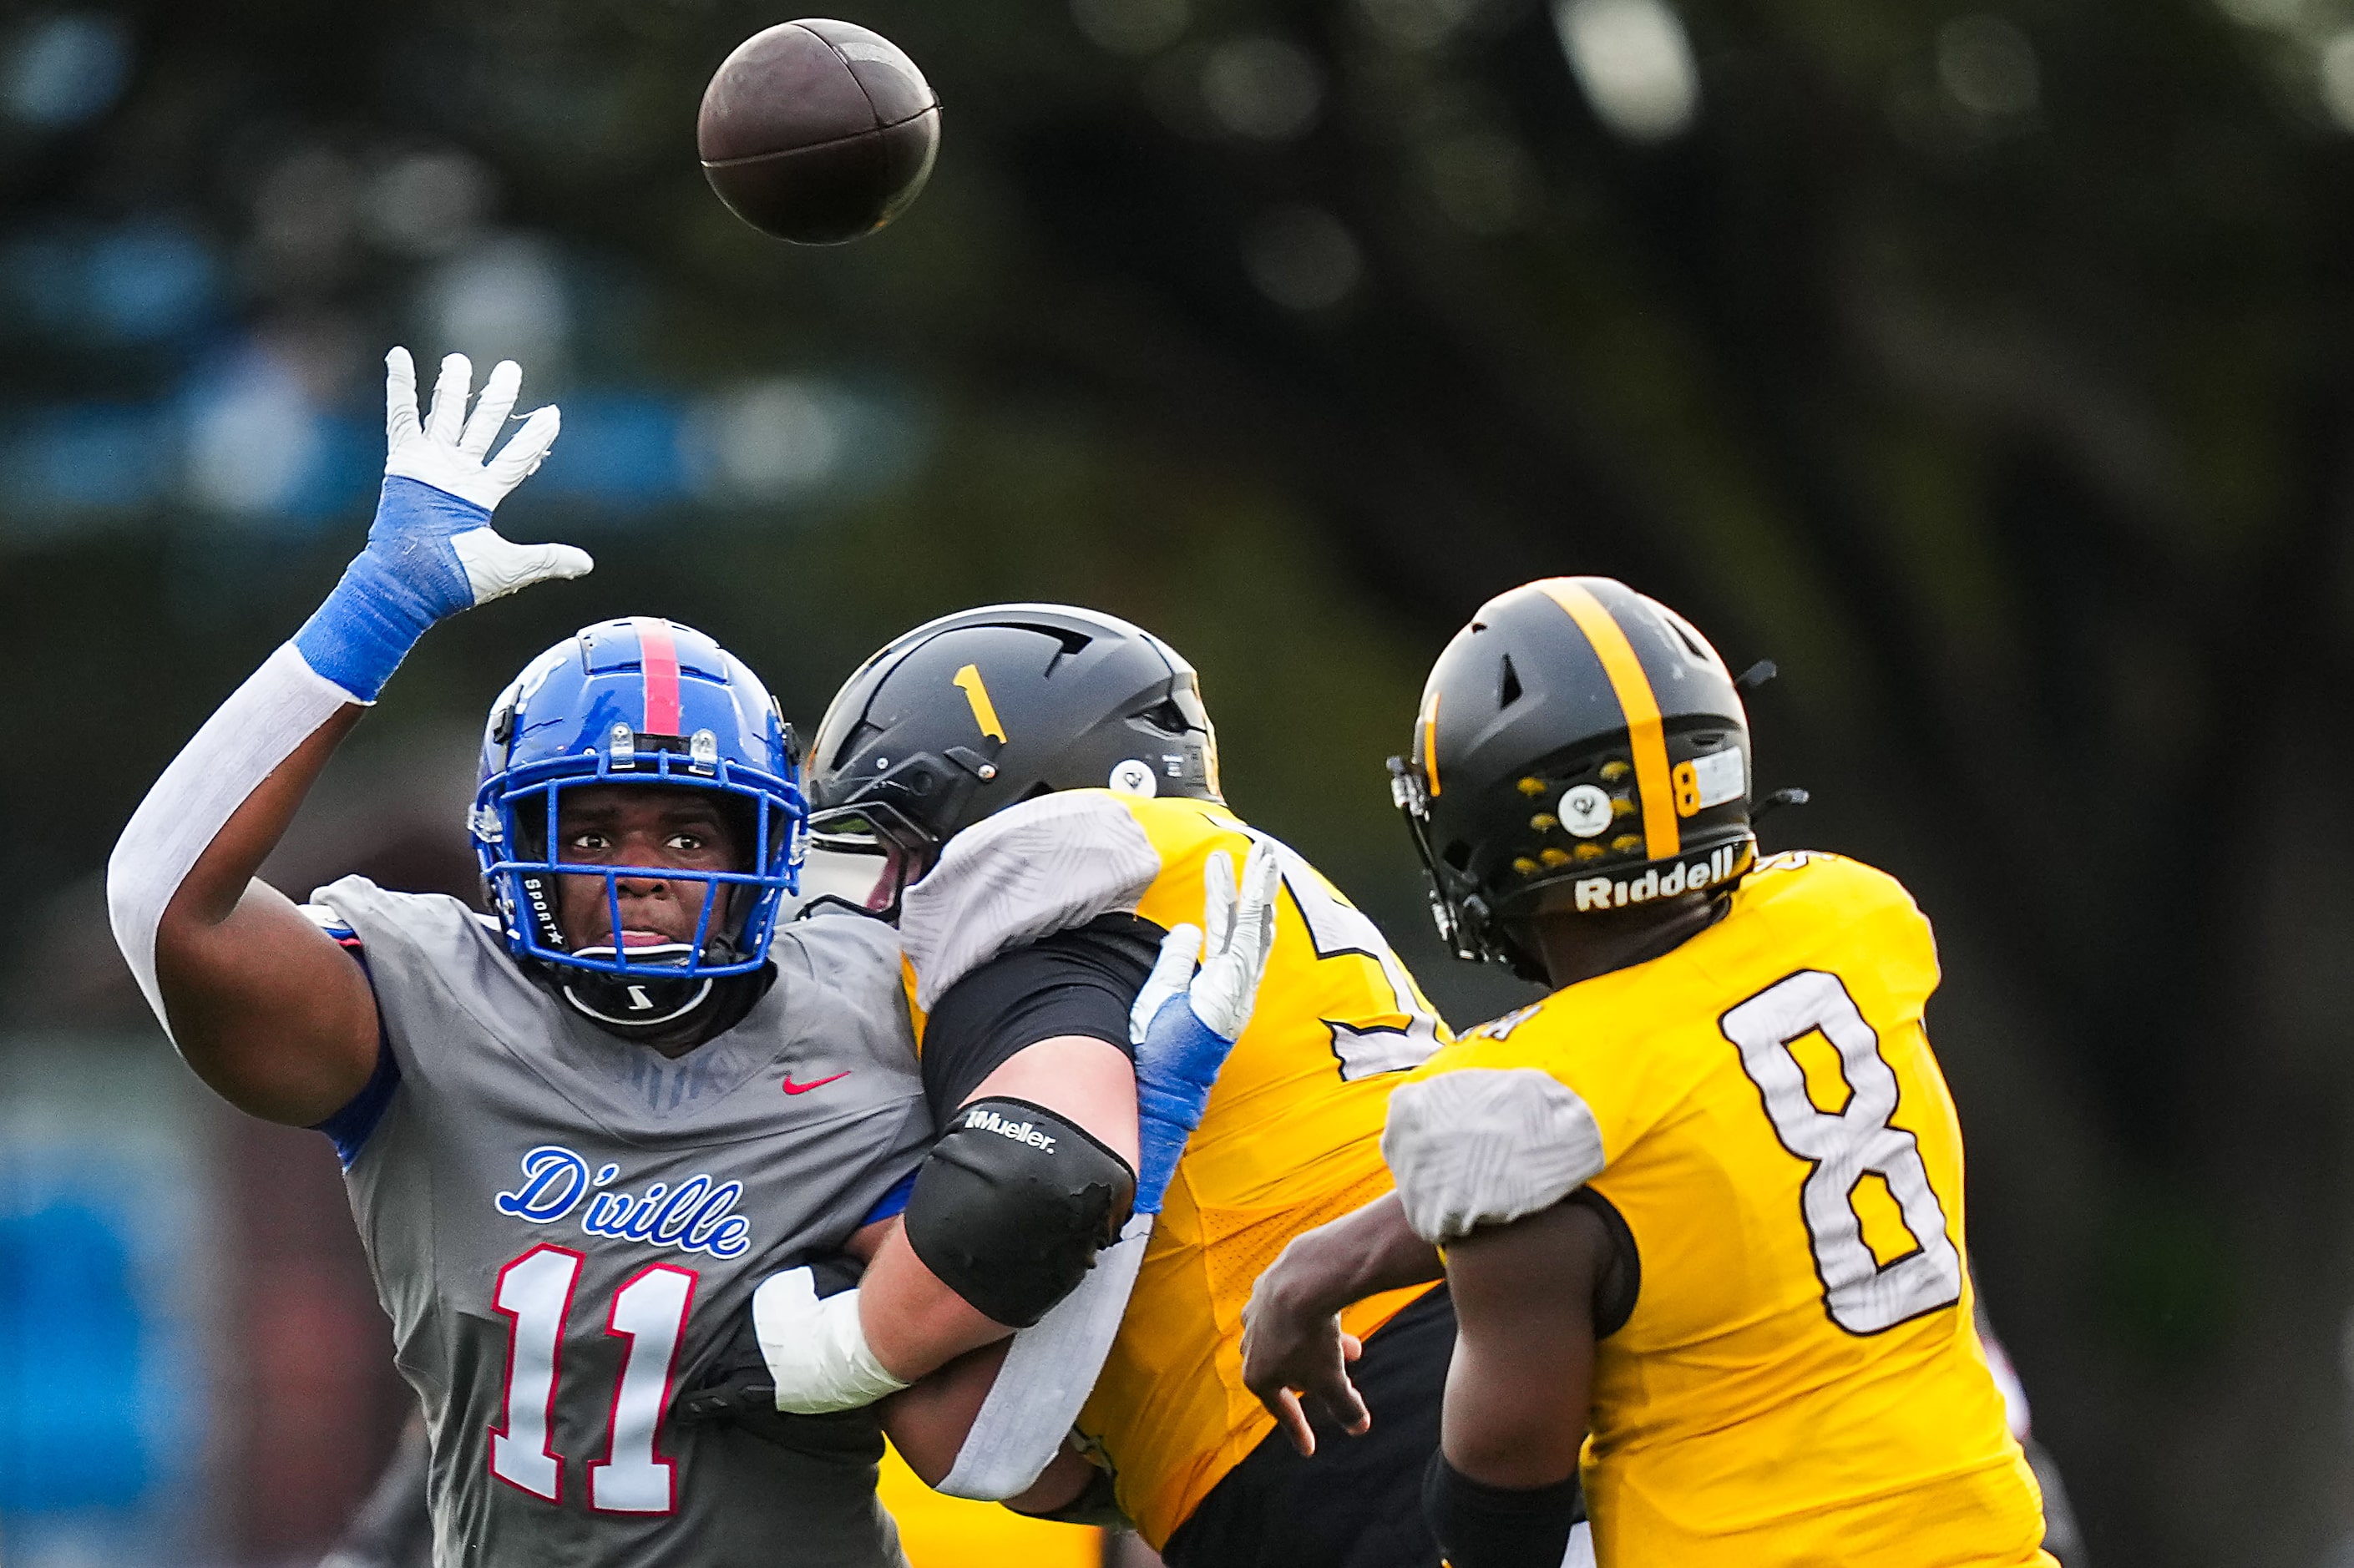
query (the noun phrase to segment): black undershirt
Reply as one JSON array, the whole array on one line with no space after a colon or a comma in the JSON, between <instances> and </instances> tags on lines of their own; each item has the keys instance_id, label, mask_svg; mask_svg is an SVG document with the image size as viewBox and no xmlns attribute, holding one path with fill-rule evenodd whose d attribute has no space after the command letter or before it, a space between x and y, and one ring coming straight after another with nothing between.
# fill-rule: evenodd
<instances>
[{"instance_id":1,"label":"black undershirt","mask_svg":"<svg viewBox=\"0 0 2354 1568\"><path fill-rule=\"evenodd\" d=\"M936 1124L941 1125L991 1073L1025 1047L1051 1038L1075 1035L1099 1039L1131 1055L1129 1014L1157 958L1163 929L1131 915L1106 915L1082 927L1055 933L982 964L952 985L926 1018L921 1056L922 1078Z\"/></svg>"}]
</instances>

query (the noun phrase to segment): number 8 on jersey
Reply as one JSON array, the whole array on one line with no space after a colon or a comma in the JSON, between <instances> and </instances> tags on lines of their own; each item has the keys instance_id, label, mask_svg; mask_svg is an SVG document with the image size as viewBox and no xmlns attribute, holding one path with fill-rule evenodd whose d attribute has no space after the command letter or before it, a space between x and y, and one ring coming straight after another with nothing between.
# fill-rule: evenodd
<instances>
[{"instance_id":1,"label":"number 8 on jersey","mask_svg":"<svg viewBox=\"0 0 2354 1568\"><path fill-rule=\"evenodd\" d=\"M1790 1153L1815 1164L1801 1191L1801 1207L1830 1319L1851 1334L1873 1334L1960 1300L1961 1263L1914 1135L1890 1124L1900 1101L1897 1075L1880 1053L1879 1039L1836 974L1809 969L1791 975L1725 1012L1722 1030L1740 1049L1743 1069L1757 1087L1775 1132ZM1913 1251L1883 1266L1865 1240L1850 1194L1867 1174L1884 1180L1914 1244ZM1831 1044L1851 1094L1836 1115L1815 1105L1792 1044L1816 1032Z\"/></svg>"}]
</instances>

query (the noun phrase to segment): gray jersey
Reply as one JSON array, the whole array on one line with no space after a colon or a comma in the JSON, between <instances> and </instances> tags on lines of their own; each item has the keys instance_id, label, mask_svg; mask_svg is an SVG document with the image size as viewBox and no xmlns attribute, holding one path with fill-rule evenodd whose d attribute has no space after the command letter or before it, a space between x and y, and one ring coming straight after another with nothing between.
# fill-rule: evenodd
<instances>
[{"instance_id":1,"label":"gray jersey","mask_svg":"<svg viewBox=\"0 0 2354 1568\"><path fill-rule=\"evenodd\" d=\"M430 1491L440 1568L556 1563L617 1568L864 1568L903 1563L890 1520L875 1501L873 1466L799 1456L728 1428L668 1421L671 1399L712 1362L768 1274L842 1244L921 1157L930 1139L894 934L877 922L844 915L793 923L775 938L776 984L737 1026L674 1061L595 1028L525 977L493 931L454 899L390 893L350 877L313 895L357 934L399 1081L346 1174L350 1196L404 1373L419 1395L433 1442Z\"/></svg>"}]
</instances>

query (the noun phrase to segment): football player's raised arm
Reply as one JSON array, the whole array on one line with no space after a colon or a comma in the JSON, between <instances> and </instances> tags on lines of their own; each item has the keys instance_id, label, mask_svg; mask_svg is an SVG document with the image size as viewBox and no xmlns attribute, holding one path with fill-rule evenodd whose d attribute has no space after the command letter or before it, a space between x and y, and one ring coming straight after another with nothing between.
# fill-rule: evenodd
<instances>
[{"instance_id":1,"label":"football player's raised arm","mask_svg":"<svg viewBox=\"0 0 2354 1568\"><path fill-rule=\"evenodd\" d=\"M429 417L419 421L410 356L398 348L387 356L387 475L366 546L318 610L199 730L136 809L109 862L108 894L112 931L144 995L196 1072L233 1105L265 1118L308 1126L328 1118L365 1086L375 1067L378 1025L372 994L361 969L284 896L255 878L330 755L420 635L437 620L541 579L586 573L589 558L567 546L513 546L489 525L493 507L540 463L558 429L554 408L537 410L495 456L488 453L519 392L520 370L509 361L493 370L469 418L470 366L461 355L444 359Z\"/></svg>"},{"instance_id":2,"label":"football player's raised arm","mask_svg":"<svg viewBox=\"0 0 2354 1568\"><path fill-rule=\"evenodd\" d=\"M164 906L153 932L154 995L161 1000L160 1014L191 1068L217 1094L249 1114L296 1126L324 1121L362 1089L374 1067L377 1022L372 994L358 964L292 902L253 874L282 833L324 763L363 710L349 704L340 705L247 796L202 851ZM109 877L118 905L138 874L117 871ZM125 845L143 824L135 815ZM158 805L153 793L143 811Z\"/></svg>"}]
</instances>

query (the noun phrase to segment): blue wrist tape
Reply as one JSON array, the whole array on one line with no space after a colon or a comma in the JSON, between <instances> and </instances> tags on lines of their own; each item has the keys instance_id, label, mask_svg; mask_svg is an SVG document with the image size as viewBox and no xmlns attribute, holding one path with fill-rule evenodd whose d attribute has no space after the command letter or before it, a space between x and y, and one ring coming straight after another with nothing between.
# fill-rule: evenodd
<instances>
[{"instance_id":1,"label":"blue wrist tape","mask_svg":"<svg viewBox=\"0 0 2354 1568\"><path fill-rule=\"evenodd\" d=\"M1140 1154L1134 1212L1158 1214L1188 1139L1203 1117L1214 1081L1234 1043L1204 1025L1182 995L1172 997L1157 1012L1136 1052Z\"/></svg>"},{"instance_id":2,"label":"blue wrist tape","mask_svg":"<svg viewBox=\"0 0 2354 1568\"><path fill-rule=\"evenodd\" d=\"M312 670L364 702L373 702L399 662L432 624L472 606L472 588L450 538L490 524L491 511L410 478L387 478L366 549L351 562L338 584L292 640Z\"/></svg>"}]
</instances>

